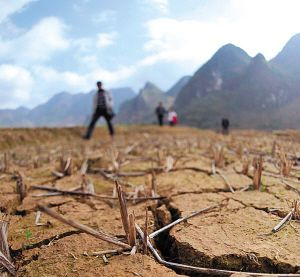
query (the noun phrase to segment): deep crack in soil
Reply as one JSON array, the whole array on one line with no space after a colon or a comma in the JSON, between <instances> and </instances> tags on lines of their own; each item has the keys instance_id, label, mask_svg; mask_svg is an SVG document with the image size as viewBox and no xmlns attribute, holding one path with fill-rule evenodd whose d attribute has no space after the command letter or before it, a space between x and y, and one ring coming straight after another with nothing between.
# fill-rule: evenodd
<instances>
[{"instance_id":1,"label":"deep crack in soil","mask_svg":"<svg viewBox=\"0 0 300 277\"><path fill-rule=\"evenodd\" d=\"M203 251L198 250L188 243L182 242L176 239L176 236L170 234L169 230L158 235L158 236L155 240L156 245L161 252L166 261L173 262L206 268L210 268L246 272L271 273L300 273L300 267L291 265L287 262L278 262L277 260L266 257L257 256L257 253L249 252L245 252L242 254L228 254L218 255L213 257L207 254ZM165 202L164 205L152 210L155 217L156 228L159 229L168 224L180 218L181 214L180 209L175 206L173 202ZM243 205L240 209L248 208L250 207L269 214L268 208L261 208L247 205L241 201L228 197L227 202L231 199ZM206 274L201 274L189 271L175 269L178 274L185 274L191 276L203 276ZM184 228L188 229L190 224L186 222L182 226L177 229ZM282 213L277 216L284 216ZM200 218L203 215L199 215Z\"/></svg>"}]
</instances>

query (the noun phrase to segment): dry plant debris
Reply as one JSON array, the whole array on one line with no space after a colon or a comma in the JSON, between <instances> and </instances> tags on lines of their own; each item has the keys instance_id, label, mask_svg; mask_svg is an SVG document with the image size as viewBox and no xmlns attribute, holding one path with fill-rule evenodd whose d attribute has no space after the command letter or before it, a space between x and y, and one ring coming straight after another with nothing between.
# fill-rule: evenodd
<instances>
[{"instance_id":1,"label":"dry plant debris","mask_svg":"<svg viewBox=\"0 0 300 277\"><path fill-rule=\"evenodd\" d=\"M130 276L134 273L143 276L174 276L178 274L197 275L203 274L227 276L240 273L260 276L265 273L280 276L299 276L300 212L299 206L300 180L300 171L296 149L300 146L300 133L287 131L285 135L252 131L235 131L226 137L209 131L181 128L161 128L146 126L133 127L121 127L113 146L102 128L97 129L91 142L82 141L79 135L82 130L77 128L37 130L10 130L6 136L11 142L12 147L0 146L1 167L0 186L0 210L9 214L1 222L1 238L7 237L7 243L1 249L0 260L3 269L18 276L34 276L51 275L54 271L59 276L89 274L93 276ZM24 145L13 142L21 135Z\"/></svg>"}]
</instances>

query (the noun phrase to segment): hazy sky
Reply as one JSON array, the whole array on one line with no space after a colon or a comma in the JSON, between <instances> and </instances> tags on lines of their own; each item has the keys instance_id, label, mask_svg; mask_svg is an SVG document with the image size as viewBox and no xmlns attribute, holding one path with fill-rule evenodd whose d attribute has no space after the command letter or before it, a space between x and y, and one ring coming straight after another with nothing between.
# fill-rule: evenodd
<instances>
[{"instance_id":1,"label":"hazy sky","mask_svg":"<svg viewBox=\"0 0 300 277\"><path fill-rule=\"evenodd\" d=\"M130 86L137 91L149 80L166 90L183 75L191 75L223 45L230 42L242 48L253 56L260 52L270 59L274 57L291 37L300 31L300 0L0 0L0 108L23 106L31 107L46 100L51 96L61 91L78 92L86 92L93 89L96 80L103 80L107 87Z\"/></svg>"}]
</instances>

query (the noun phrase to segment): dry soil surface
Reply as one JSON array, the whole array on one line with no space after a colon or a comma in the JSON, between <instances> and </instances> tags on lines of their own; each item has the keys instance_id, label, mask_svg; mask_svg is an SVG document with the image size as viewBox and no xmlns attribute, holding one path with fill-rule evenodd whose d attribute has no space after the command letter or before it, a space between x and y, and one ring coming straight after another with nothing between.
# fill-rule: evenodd
<instances>
[{"instance_id":1,"label":"dry soil surface","mask_svg":"<svg viewBox=\"0 0 300 277\"><path fill-rule=\"evenodd\" d=\"M110 140L105 129L98 128L90 141L81 140L82 128L51 129L0 129L0 205L2 220L9 221L8 242L17 276L175 276L180 275L203 276L191 271L176 271L157 262L150 252L144 255L142 241L137 234L137 253L131 256L129 252L113 255L97 255L96 252L119 248L114 245L96 238L42 213L39 222L42 226L36 225L37 205L43 205L67 218L127 242L122 222L118 200L97 198L93 196L55 195L49 191L33 189L34 185L54 188L66 191L81 191L84 180L92 184L97 195L116 196L114 179L119 180L127 198L162 196L161 200L127 201L128 213L134 212L136 223L144 229L146 209L149 215L148 234L192 212L216 205L213 209L187 220L160 234L151 242L165 260L198 267L237 271L236 276L247 276L242 272L279 273L300 273L300 209L294 206L295 201L299 201L300 178L300 133L293 131L270 132L248 131L233 131L230 135L224 136L215 132L186 128L140 126L136 127L119 127L114 142ZM263 159L262 176L259 189L254 189L253 178L255 171L253 160L259 157ZM295 207L292 219L274 234L271 230ZM25 198L21 200L16 188L21 179L27 188ZM62 172L67 159L71 160L69 171L59 178L52 171ZM282 176L284 163L291 161L292 167L286 176ZM87 161L87 172L84 179L80 168Z\"/></svg>"}]
</instances>

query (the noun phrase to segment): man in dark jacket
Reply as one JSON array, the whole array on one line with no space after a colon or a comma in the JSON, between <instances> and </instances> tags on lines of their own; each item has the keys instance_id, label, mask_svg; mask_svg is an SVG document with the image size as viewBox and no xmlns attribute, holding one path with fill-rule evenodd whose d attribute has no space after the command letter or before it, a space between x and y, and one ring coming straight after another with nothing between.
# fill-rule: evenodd
<instances>
[{"instance_id":1,"label":"man in dark jacket","mask_svg":"<svg viewBox=\"0 0 300 277\"><path fill-rule=\"evenodd\" d=\"M229 119L225 118L222 118L221 124L222 126L222 133L225 135L229 134L229 128L230 124Z\"/></svg>"},{"instance_id":2,"label":"man in dark jacket","mask_svg":"<svg viewBox=\"0 0 300 277\"><path fill-rule=\"evenodd\" d=\"M85 136L84 135L84 139L90 139L92 135L95 126L98 119L102 116L105 118L111 137L115 136L114 135L114 129L111 121L114 115L112 108L112 98L109 92L104 90L102 86L102 82L98 81L97 84L98 90L94 97L94 111L91 122L90 123Z\"/></svg>"},{"instance_id":3,"label":"man in dark jacket","mask_svg":"<svg viewBox=\"0 0 300 277\"><path fill-rule=\"evenodd\" d=\"M165 108L164 107L162 102L159 102L159 103L156 109L156 113L158 120L158 122L159 126L163 126L163 122L164 116L166 112Z\"/></svg>"}]
</instances>

